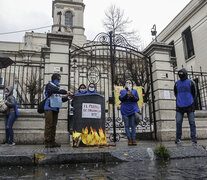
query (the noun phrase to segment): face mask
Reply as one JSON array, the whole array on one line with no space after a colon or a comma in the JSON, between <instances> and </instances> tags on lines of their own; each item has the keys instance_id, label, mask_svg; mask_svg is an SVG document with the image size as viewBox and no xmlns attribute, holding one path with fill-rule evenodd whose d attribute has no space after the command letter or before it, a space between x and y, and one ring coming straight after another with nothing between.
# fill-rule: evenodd
<instances>
[{"instance_id":1,"label":"face mask","mask_svg":"<svg viewBox=\"0 0 207 180\"><path fill-rule=\"evenodd\" d=\"M126 88L129 90L133 89L132 88L132 84L126 83Z\"/></svg>"},{"instance_id":2,"label":"face mask","mask_svg":"<svg viewBox=\"0 0 207 180\"><path fill-rule=\"evenodd\" d=\"M89 91L93 92L94 90L95 92L95 88L93 88L89 87Z\"/></svg>"},{"instance_id":3,"label":"face mask","mask_svg":"<svg viewBox=\"0 0 207 180\"><path fill-rule=\"evenodd\" d=\"M9 93L5 93L5 96L8 96Z\"/></svg>"},{"instance_id":4,"label":"face mask","mask_svg":"<svg viewBox=\"0 0 207 180\"><path fill-rule=\"evenodd\" d=\"M132 84L128 84L128 89L131 90L132 88Z\"/></svg>"},{"instance_id":5,"label":"face mask","mask_svg":"<svg viewBox=\"0 0 207 180\"><path fill-rule=\"evenodd\" d=\"M84 89L80 89L80 93L85 93L87 91Z\"/></svg>"},{"instance_id":6,"label":"face mask","mask_svg":"<svg viewBox=\"0 0 207 180\"><path fill-rule=\"evenodd\" d=\"M181 81L184 81L186 79L186 75L184 74L178 74Z\"/></svg>"},{"instance_id":7,"label":"face mask","mask_svg":"<svg viewBox=\"0 0 207 180\"><path fill-rule=\"evenodd\" d=\"M54 84L59 85L59 80L55 79L54 82Z\"/></svg>"}]
</instances>

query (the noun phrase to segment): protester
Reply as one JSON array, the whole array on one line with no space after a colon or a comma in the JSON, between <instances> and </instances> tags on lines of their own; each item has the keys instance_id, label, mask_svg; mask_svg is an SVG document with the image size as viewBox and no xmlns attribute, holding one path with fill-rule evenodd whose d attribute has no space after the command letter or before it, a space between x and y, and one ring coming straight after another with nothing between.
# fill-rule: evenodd
<instances>
[{"instance_id":1,"label":"protester","mask_svg":"<svg viewBox=\"0 0 207 180\"><path fill-rule=\"evenodd\" d=\"M56 128L57 123L58 119L59 108L63 107L62 106L62 102L65 102L71 99L72 93L63 89L61 89L59 84L61 79L61 75L57 73L56 73L52 75L51 80L46 86L45 89L45 98L47 98L44 108L45 112L45 131L44 135L45 139L45 147L47 148L60 147L61 145L55 142ZM65 96L61 97L60 93L61 94L67 94L67 96Z\"/></svg>"},{"instance_id":2,"label":"protester","mask_svg":"<svg viewBox=\"0 0 207 180\"><path fill-rule=\"evenodd\" d=\"M124 89L120 91L120 94L119 98L121 102L121 111L122 117L124 121L125 126L125 130L128 140L128 145L136 145L136 139L135 141L136 135L135 116L135 112L140 112L139 108L138 107L137 102L139 99L137 91L134 89L133 88L133 82L129 79L125 81ZM131 127L131 131L130 133L130 129Z\"/></svg>"},{"instance_id":3,"label":"protester","mask_svg":"<svg viewBox=\"0 0 207 180\"><path fill-rule=\"evenodd\" d=\"M188 119L190 125L191 137L193 144L197 144L196 131L196 127L194 118L194 114L195 108L194 103L196 99L197 95L197 91L195 82L193 80L189 79L188 80L188 75L186 70L183 67L182 69L178 71L178 75L180 79L180 80L177 81L174 86L174 93L176 97L176 138L175 143L177 144L181 143L182 129L182 125L184 113L187 113Z\"/></svg>"},{"instance_id":4,"label":"protester","mask_svg":"<svg viewBox=\"0 0 207 180\"><path fill-rule=\"evenodd\" d=\"M77 91L74 95L83 95L87 93L87 89L85 84L81 84L78 89L78 93Z\"/></svg>"},{"instance_id":5,"label":"protester","mask_svg":"<svg viewBox=\"0 0 207 180\"><path fill-rule=\"evenodd\" d=\"M7 144L14 145L15 145L14 138L13 125L15 121L18 116L18 112L16 100L14 96L13 95L13 87L11 86L9 86L5 88L5 103L8 107L8 108L5 113L5 130L6 138L4 143L2 144L9 145Z\"/></svg>"},{"instance_id":6,"label":"protester","mask_svg":"<svg viewBox=\"0 0 207 180\"><path fill-rule=\"evenodd\" d=\"M96 87L94 83L90 83L88 87L87 95L88 94L97 94L96 89Z\"/></svg>"}]
</instances>

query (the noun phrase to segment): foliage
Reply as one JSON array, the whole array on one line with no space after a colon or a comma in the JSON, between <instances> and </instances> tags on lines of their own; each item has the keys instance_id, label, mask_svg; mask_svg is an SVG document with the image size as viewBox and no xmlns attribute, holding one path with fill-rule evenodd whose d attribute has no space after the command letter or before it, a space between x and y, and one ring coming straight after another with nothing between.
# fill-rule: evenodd
<instances>
[{"instance_id":1,"label":"foliage","mask_svg":"<svg viewBox=\"0 0 207 180\"><path fill-rule=\"evenodd\" d=\"M115 63L115 65L117 60L118 61L120 62L119 66L115 66L114 79L115 84L118 85L123 85L125 80L129 78L130 79L132 79L137 86L142 86L144 89L144 102L147 102L149 98L150 84L149 68L148 59L147 59L140 54L141 55L135 54L132 51L130 56L128 56L120 58L119 56L120 56L118 51L116 48L114 49ZM138 49L136 50L139 50L142 45L141 44L141 39L136 31L131 30L133 31L128 30L129 27L132 21L125 17L124 12L124 11L114 5L111 5L105 12L105 16L106 16L103 22L106 31L112 31L113 33L113 41L116 41L117 34L121 34L127 41L130 45Z\"/></svg>"},{"instance_id":2,"label":"foliage","mask_svg":"<svg viewBox=\"0 0 207 180\"><path fill-rule=\"evenodd\" d=\"M129 30L129 27L132 22L128 17L125 17L124 12L124 11L114 5L111 5L105 12L105 19L103 20L103 24L107 32L112 31L114 35L116 34L120 34L124 36L131 45L137 47L135 48L140 49L143 45L141 41L141 39L136 30Z\"/></svg>"},{"instance_id":3,"label":"foliage","mask_svg":"<svg viewBox=\"0 0 207 180\"><path fill-rule=\"evenodd\" d=\"M168 150L164 145L160 144L160 146L158 146L155 150L155 154L160 158L166 160L164 159L169 159L170 155Z\"/></svg>"},{"instance_id":4,"label":"foliage","mask_svg":"<svg viewBox=\"0 0 207 180\"><path fill-rule=\"evenodd\" d=\"M35 98L38 93L42 92L42 88L39 85L39 81L40 83L39 77L34 75L31 75L31 77L27 78L27 83L25 83L27 90L27 91L29 94L31 106L32 109L34 107L34 103L35 105L38 101L39 100Z\"/></svg>"}]
</instances>

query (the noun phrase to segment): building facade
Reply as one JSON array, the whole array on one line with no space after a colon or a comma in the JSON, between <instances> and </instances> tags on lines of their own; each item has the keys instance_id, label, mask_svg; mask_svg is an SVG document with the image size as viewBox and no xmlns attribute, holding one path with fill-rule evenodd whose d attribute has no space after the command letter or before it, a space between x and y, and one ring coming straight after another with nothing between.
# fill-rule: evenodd
<instances>
[{"instance_id":1,"label":"building facade","mask_svg":"<svg viewBox=\"0 0 207 180\"><path fill-rule=\"evenodd\" d=\"M206 60L207 54L206 48L207 44L207 38L206 34L207 30L207 1L203 0L192 0L184 8L161 32L157 37L157 41L172 45L173 48L171 52L172 62L175 68L179 69L182 67L186 68L187 70L191 70L191 66L195 71L200 71L200 67L202 67L202 70L206 72L207 68Z\"/></svg>"}]
</instances>

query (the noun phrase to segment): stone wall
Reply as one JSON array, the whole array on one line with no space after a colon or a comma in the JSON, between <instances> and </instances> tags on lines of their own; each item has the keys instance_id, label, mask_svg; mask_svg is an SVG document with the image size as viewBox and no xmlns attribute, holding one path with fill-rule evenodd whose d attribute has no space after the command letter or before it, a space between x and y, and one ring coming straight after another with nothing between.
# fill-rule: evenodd
<instances>
[{"instance_id":1,"label":"stone wall","mask_svg":"<svg viewBox=\"0 0 207 180\"><path fill-rule=\"evenodd\" d=\"M13 127L14 131L14 139L17 144L43 144L44 140L44 129L45 125L44 114L38 114L36 109L20 109L19 112L19 116L17 120L15 122ZM56 134L56 141L60 143L69 143L69 134L67 130L67 120L62 119L61 116L59 116L59 117ZM0 117L0 142L3 142L5 138L5 129L4 120L4 116L1 112ZM61 115L63 113L61 110L60 115Z\"/></svg>"}]
</instances>

